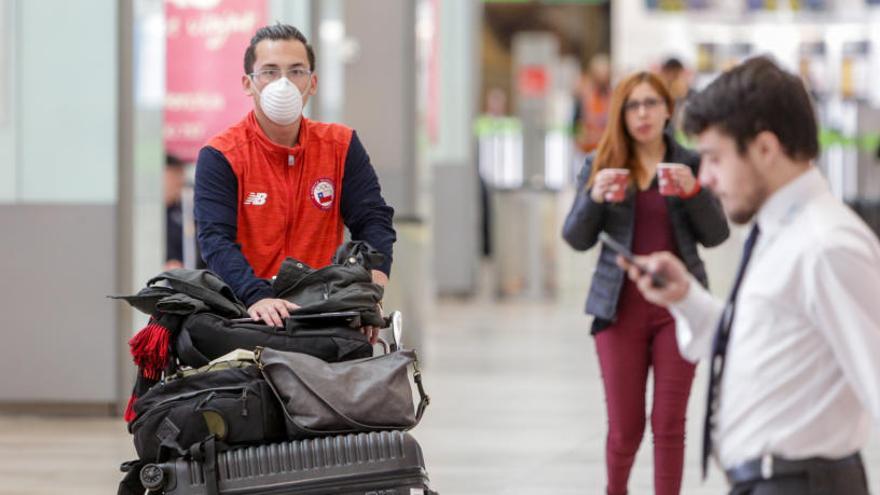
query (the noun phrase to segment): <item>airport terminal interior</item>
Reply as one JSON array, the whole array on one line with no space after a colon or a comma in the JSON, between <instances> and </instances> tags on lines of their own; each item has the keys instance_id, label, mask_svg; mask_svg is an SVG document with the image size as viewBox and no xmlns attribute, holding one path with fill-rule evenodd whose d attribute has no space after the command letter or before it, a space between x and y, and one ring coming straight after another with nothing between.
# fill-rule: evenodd
<instances>
[{"instance_id":1,"label":"airport terminal interior","mask_svg":"<svg viewBox=\"0 0 880 495\"><path fill-rule=\"evenodd\" d=\"M597 96L634 71L675 72L668 87L682 101L732 67L756 55L766 55L803 79L817 114L821 152L815 162L835 196L854 209L875 233L880 232L880 21L880 0L134 0L0 0L0 279L0 458L0 495L113 494L122 476L120 464L137 456L123 416L137 374L128 343L149 317L108 296L134 294L166 267L202 268L193 214L195 163L202 145L251 111L254 100L242 90L242 55L257 28L282 22L299 28L314 48L317 89L303 110L307 119L341 123L355 129L376 171L385 200L394 208L394 262L382 306L402 314L402 344L418 350L424 386L432 399L420 424L410 432L421 446L431 488L441 494L605 494L605 445L608 423L600 364L584 303L597 262L599 247L577 252L561 239L562 224L576 195L575 177L602 134L604 120L587 117L608 104ZM700 466L708 368L699 364L687 407L683 495L727 494L728 482L716 464L703 481ZM748 229L732 224L729 238L719 246L701 249L713 295L723 299L730 293ZM630 494L654 493L650 420L628 483ZM880 494L880 424L875 423L862 454L871 490ZM689 146L694 144L672 118L668 133ZM172 215L176 226L177 257L168 257Z\"/></svg>"}]
</instances>

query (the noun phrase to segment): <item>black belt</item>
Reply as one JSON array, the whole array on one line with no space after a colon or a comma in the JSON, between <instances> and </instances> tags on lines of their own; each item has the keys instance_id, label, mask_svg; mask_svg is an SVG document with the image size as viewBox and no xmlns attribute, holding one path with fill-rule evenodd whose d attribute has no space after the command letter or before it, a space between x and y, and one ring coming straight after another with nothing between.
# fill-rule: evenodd
<instances>
[{"instance_id":1,"label":"black belt","mask_svg":"<svg viewBox=\"0 0 880 495\"><path fill-rule=\"evenodd\" d=\"M726 470L727 478L731 485L781 477L806 475L817 470L825 471L840 468L846 468L863 463L859 452L840 459L816 458L811 458L800 460L787 460L776 456L766 455L743 463L733 468Z\"/></svg>"}]
</instances>

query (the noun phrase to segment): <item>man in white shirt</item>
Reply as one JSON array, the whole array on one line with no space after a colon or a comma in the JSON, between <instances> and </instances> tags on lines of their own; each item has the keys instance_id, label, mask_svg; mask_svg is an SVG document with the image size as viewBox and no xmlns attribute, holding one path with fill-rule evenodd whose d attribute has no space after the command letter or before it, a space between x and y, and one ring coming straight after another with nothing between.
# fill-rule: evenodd
<instances>
[{"instance_id":1,"label":"man in white shirt","mask_svg":"<svg viewBox=\"0 0 880 495\"><path fill-rule=\"evenodd\" d=\"M816 117L801 80L761 56L733 68L688 102L684 130L697 137L702 160L699 177L703 186L713 189L733 223L753 225L728 304L713 297L694 280L675 256L664 252L636 258L642 269L619 259L648 301L669 307L676 319L678 344L683 356L692 361L709 358L711 378L705 429L704 460L711 453L725 470L734 495L799 494L868 494L867 482L859 451L869 439L871 418L880 423L880 245L876 237L856 215L832 195L824 178L811 162L818 154ZM662 287L652 285L650 273L661 273L666 280Z\"/></svg>"}]
</instances>

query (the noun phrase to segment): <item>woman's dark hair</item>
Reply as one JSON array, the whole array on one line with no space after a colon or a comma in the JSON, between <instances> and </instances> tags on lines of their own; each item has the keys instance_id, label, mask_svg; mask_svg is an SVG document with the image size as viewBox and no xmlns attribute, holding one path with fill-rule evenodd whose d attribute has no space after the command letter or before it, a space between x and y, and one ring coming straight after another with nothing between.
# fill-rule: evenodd
<instances>
[{"instance_id":1,"label":"woman's dark hair","mask_svg":"<svg viewBox=\"0 0 880 495\"><path fill-rule=\"evenodd\" d=\"M819 152L817 123L812 103L800 78L779 68L770 58L762 56L750 59L721 75L706 88L689 99L685 107L684 130L689 134L700 134L712 126L734 139L740 154L744 153L748 145L759 133L767 131L776 135L787 156L795 160L813 160Z\"/></svg>"},{"instance_id":2,"label":"woman's dark hair","mask_svg":"<svg viewBox=\"0 0 880 495\"><path fill-rule=\"evenodd\" d=\"M244 66L245 74L252 74L256 57L255 50L258 43L264 40L293 40L300 41L306 48L310 71L315 71L315 57L313 49L301 31L292 25L277 23L277 24L262 27L254 34L246 51L244 57Z\"/></svg>"}]
</instances>

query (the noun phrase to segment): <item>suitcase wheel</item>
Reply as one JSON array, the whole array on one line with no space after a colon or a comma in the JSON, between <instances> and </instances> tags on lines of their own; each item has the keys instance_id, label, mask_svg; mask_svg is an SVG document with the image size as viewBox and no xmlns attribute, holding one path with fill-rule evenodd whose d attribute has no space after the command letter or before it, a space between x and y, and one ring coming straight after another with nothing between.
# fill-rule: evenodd
<instances>
[{"instance_id":1,"label":"suitcase wheel","mask_svg":"<svg viewBox=\"0 0 880 495\"><path fill-rule=\"evenodd\" d=\"M165 474L162 468L155 464L147 464L140 470L140 480L144 487L149 490L159 490L164 484L165 478Z\"/></svg>"}]
</instances>

